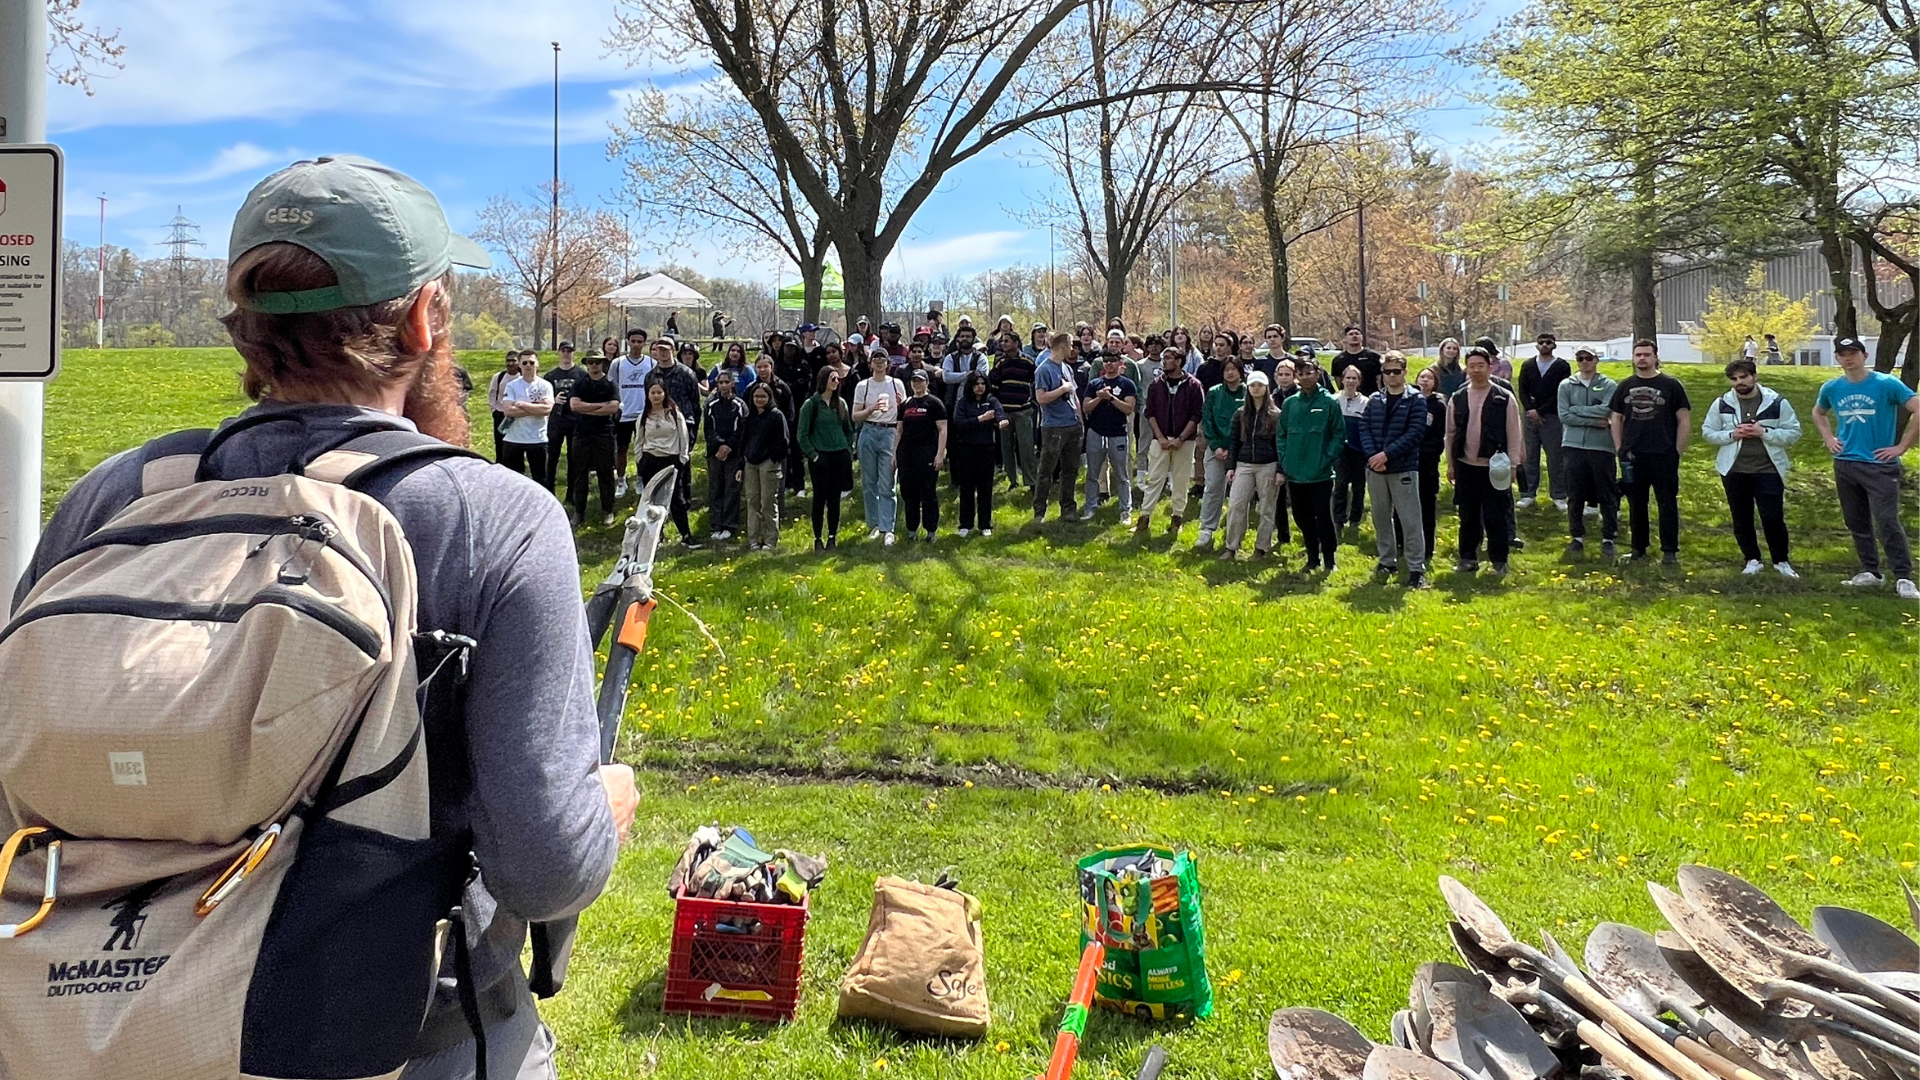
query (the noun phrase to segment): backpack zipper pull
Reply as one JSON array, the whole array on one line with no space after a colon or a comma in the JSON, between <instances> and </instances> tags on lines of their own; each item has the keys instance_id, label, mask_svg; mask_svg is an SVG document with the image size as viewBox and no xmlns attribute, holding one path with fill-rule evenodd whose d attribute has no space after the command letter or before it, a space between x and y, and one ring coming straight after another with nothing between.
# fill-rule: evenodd
<instances>
[{"instance_id":1,"label":"backpack zipper pull","mask_svg":"<svg viewBox=\"0 0 1920 1080\"><path fill-rule=\"evenodd\" d=\"M293 550L277 571L277 580L282 585L290 586L305 584L309 578L315 557L331 538L338 534L338 530L328 522L314 517L301 516L292 519L300 528L300 534Z\"/></svg>"}]
</instances>

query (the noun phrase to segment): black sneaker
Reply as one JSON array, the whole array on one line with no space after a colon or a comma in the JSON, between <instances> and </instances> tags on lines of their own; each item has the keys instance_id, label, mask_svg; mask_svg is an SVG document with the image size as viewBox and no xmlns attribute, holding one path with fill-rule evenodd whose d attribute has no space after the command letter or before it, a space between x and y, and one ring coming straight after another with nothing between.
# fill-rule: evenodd
<instances>
[{"instance_id":1,"label":"black sneaker","mask_svg":"<svg viewBox=\"0 0 1920 1080\"><path fill-rule=\"evenodd\" d=\"M1663 553L1662 560L1662 565L1666 567L1678 567L1680 564L1678 553L1669 551Z\"/></svg>"},{"instance_id":2,"label":"black sneaker","mask_svg":"<svg viewBox=\"0 0 1920 1080\"><path fill-rule=\"evenodd\" d=\"M1493 563L1491 569L1492 575L1497 579L1504 578L1508 573L1508 565L1503 562L1498 563Z\"/></svg>"},{"instance_id":3,"label":"black sneaker","mask_svg":"<svg viewBox=\"0 0 1920 1080\"><path fill-rule=\"evenodd\" d=\"M695 540L690 536L681 537L681 546L685 549L691 551L701 550L703 545Z\"/></svg>"},{"instance_id":4,"label":"black sneaker","mask_svg":"<svg viewBox=\"0 0 1920 1080\"><path fill-rule=\"evenodd\" d=\"M1617 558L1618 553L1616 541L1610 540L1603 540L1601 550L1603 557L1610 559Z\"/></svg>"},{"instance_id":5,"label":"black sneaker","mask_svg":"<svg viewBox=\"0 0 1920 1080\"><path fill-rule=\"evenodd\" d=\"M1525 550L1526 546L1524 539L1516 535L1510 540L1509 545L1510 549L1516 551L1521 551Z\"/></svg>"},{"instance_id":6,"label":"black sneaker","mask_svg":"<svg viewBox=\"0 0 1920 1080\"><path fill-rule=\"evenodd\" d=\"M1379 576L1390 576L1397 572L1397 565L1392 563L1381 562L1376 564L1373 573Z\"/></svg>"},{"instance_id":7,"label":"black sneaker","mask_svg":"<svg viewBox=\"0 0 1920 1080\"><path fill-rule=\"evenodd\" d=\"M1570 555L1580 555L1584 554L1585 548L1583 539L1576 538L1569 541L1565 550L1565 554Z\"/></svg>"},{"instance_id":8,"label":"black sneaker","mask_svg":"<svg viewBox=\"0 0 1920 1080\"><path fill-rule=\"evenodd\" d=\"M1406 582L1406 588L1413 590L1423 590L1431 587L1424 572L1416 571L1410 573Z\"/></svg>"},{"instance_id":9,"label":"black sneaker","mask_svg":"<svg viewBox=\"0 0 1920 1080\"><path fill-rule=\"evenodd\" d=\"M1648 555L1644 550L1632 551L1628 557L1628 561L1637 563L1647 561Z\"/></svg>"},{"instance_id":10,"label":"black sneaker","mask_svg":"<svg viewBox=\"0 0 1920 1080\"><path fill-rule=\"evenodd\" d=\"M821 538L816 536L814 539L814 551L821 551L825 549L826 545L824 541Z\"/></svg>"},{"instance_id":11,"label":"black sneaker","mask_svg":"<svg viewBox=\"0 0 1920 1080\"><path fill-rule=\"evenodd\" d=\"M829 535L825 545L827 549L832 550L837 548L837 535Z\"/></svg>"},{"instance_id":12,"label":"black sneaker","mask_svg":"<svg viewBox=\"0 0 1920 1080\"><path fill-rule=\"evenodd\" d=\"M1454 567L1454 573L1459 574L1476 574L1479 569L1479 562L1476 560L1463 559L1456 561Z\"/></svg>"}]
</instances>

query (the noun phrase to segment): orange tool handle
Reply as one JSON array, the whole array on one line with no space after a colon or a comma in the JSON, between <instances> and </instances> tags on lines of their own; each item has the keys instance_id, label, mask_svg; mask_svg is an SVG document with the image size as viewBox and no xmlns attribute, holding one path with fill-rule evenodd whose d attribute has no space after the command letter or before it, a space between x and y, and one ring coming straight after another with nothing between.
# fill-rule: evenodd
<instances>
[{"instance_id":1,"label":"orange tool handle","mask_svg":"<svg viewBox=\"0 0 1920 1080\"><path fill-rule=\"evenodd\" d=\"M1098 974L1104 962L1105 946L1097 939L1088 943L1084 950L1047 1069L1042 1080L1068 1080L1076 1062L1080 1041L1084 1033L1089 1009L1093 1000Z\"/></svg>"},{"instance_id":2,"label":"orange tool handle","mask_svg":"<svg viewBox=\"0 0 1920 1080\"><path fill-rule=\"evenodd\" d=\"M643 603L637 603L629 606L622 624L616 635L616 642L630 648L637 654L643 651L650 617L658 604L655 600L649 599Z\"/></svg>"}]
</instances>

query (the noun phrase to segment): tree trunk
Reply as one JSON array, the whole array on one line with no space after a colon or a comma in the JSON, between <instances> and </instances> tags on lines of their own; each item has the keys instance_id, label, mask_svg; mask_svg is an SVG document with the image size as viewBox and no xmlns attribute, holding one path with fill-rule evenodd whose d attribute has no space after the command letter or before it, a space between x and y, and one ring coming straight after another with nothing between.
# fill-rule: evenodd
<instances>
[{"instance_id":1,"label":"tree trunk","mask_svg":"<svg viewBox=\"0 0 1920 1080\"><path fill-rule=\"evenodd\" d=\"M801 322L819 324L821 320L825 248L816 248L810 260L802 262L800 269L803 286L803 304Z\"/></svg>"},{"instance_id":2,"label":"tree trunk","mask_svg":"<svg viewBox=\"0 0 1920 1080\"><path fill-rule=\"evenodd\" d=\"M533 331L529 341L537 349L546 326L546 319L545 315L547 306L542 299L536 297L533 309Z\"/></svg>"},{"instance_id":3,"label":"tree trunk","mask_svg":"<svg viewBox=\"0 0 1920 1080\"><path fill-rule=\"evenodd\" d=\"M1820 230L1820 247L1823 260L1827 266L1835 312L1832 329L1836 337L1858 337L1858 325L1852 286L1853 248L1834 228L1823 226Z\"/></svg>"},{"instance_id":4,"label":"tree trunk","mask_svg":"<svg viewBox=\"0 0 1920 1080\"><path fill-rule=\"evenodd\" d=\"M1657 341L1657 323L1655 277L1655 258L1652 249L1642 249L1631 256L1631 335L1633 340Z\"/></svg>"},{"instance_id":5,"label":"tree trunk","mask_svg":"<svg viewBox=\"0 0 1920 1080\"><path fill-rule=\"evenodd\" d=\"M1285 234L1285 223L1281 221L1275 193L1263 187L1261 194L1261 214L1268 241L1271 260L1271 288L1270 319L1292 331L1288 254L1288 244Z\"/></svg>"},{"instance_id":6,"label":"tree trunk","mask_svg":"<svg viewBox=\"0 0 1920 1080\"><path fill-rule=\"evenodd\" d=\"M861 247L850 244L835 244L842 261L846 318L850 328L863 314L876 326L886 319L881 300L882 275L880 259L873 258Z\"/></svg>"}]
</instances>

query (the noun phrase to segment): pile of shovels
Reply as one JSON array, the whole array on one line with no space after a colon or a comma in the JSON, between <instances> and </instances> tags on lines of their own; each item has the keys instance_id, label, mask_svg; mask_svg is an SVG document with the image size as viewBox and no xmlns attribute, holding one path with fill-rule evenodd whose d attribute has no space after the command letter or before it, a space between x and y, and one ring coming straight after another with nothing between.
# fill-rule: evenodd
<instances>
[{"instance_id":1,"label":"pile of shovels","mask_svg":"<svg viewBox=\"0 0 1920 1080\"><path fill-rule=\"evenodd\" d=\"M1295 1007L1274 1013L1269 1028L1270 1056L1280 1080L1804 1080L1920 1080L1920 945L1900 930L1864 913L1841 907L1815 908L1810 932L1761 890L1732 875L1703 866L1685 866L1678 873L1679 892L1649 882L1654 901L1672 928L1655 933L1613 922L1598 925L1584 946L1584 969L1546 932L1539 948L1518 940L1494 911L1457 880L1442 876L1439 886L1453 917L1447 929L1464 965L1429 963L1419 967L1409 993L1409 1008L1392 1017L1389 1045L1375 1044L1342 1018L1319 1010ZM1920 903L1906 893L1914 924L1920 928Z\"/></svg>"}]
</instances>

